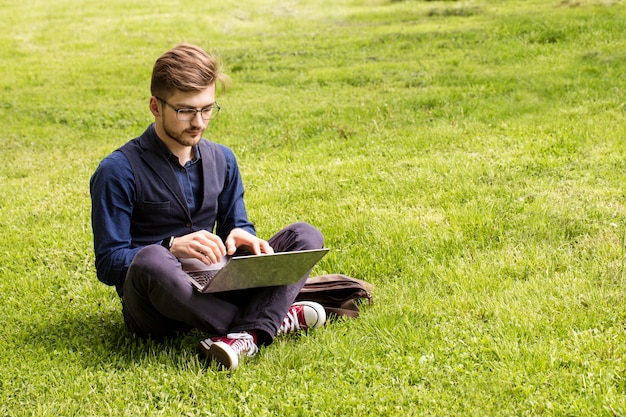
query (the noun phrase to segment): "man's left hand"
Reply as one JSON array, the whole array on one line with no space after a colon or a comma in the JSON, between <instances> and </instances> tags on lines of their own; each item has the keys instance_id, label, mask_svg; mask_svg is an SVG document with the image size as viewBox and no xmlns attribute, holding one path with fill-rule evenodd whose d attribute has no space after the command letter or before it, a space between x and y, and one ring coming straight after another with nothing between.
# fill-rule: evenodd
<instances>
[{"instance_id":1,"label":"man's left hand","mask_svg":"<svg viewBox=\"0 0 626 417\"><path fill-rule=\"evenodd\" d=\"M267 241L263 240L244 230L245 229L235 228L229 234L225 242L224 241L228 255L233 255L239 248L243 248L253 254L258 255L265 253L266 254L272 254L274 251Z\"/></svg>"}]
</instances>

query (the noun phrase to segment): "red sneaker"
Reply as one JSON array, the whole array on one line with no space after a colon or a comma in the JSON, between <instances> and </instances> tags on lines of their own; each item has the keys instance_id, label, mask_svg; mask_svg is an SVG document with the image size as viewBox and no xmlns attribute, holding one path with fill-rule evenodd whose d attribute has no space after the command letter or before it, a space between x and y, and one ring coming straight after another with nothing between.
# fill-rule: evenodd
<instances>
[{"instance_id":1,"label":"red sneaker","mask_svg":"<svg viewBox=\"0 0 626 417\"><path fill-rule=\"evenodd\" d=\"M323 306L315 302L309 301L300 301L292 304L279 329L277 335L287 334L303 330L307 330L323 326L326 321L326 314Z\"/></svg>"},{"instance_id":2,"label":"red sneaker","mask_svg":"<svg viewBox=\"0 0 626 417\"><path fill-rule=\"evenodd\" d=\"M200 342L200 349L205 358L210 362L217 362L226 369L232 370L237 369L239 363L240 357L247 356L253 356L257 353L258 348L254 341L253 336L246 332L240 333L231 333L224 337L215 337L206 339Z\"/></svg>"}]
</instances>

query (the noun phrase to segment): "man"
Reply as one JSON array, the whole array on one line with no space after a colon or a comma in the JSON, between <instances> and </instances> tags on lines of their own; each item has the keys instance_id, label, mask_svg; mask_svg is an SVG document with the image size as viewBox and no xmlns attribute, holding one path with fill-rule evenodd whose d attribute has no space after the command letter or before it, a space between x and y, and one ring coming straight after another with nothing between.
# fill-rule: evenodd
<instances>
[{"instance_id":1,"label":"man","mask_svg":"<svg viewBox=\"0 0 626 417\"><path fill-rule=\"evenodd\" d=\"M155 120L143 134L113 152L102 161L91 178L92 222L97 275L102 282L115 286L121 298L124 321L129 331L141 337L164 338L195 328L216 335L200 342L200 349L208 361L214 361L229 369L237 368L241 356L253 356L261 345L270 345L276 335L318 327L324 324L326 317L323 307L313 302L292 303L306 281L306 275L297 284L211 294L198 293L190 283L177 258L196 258L209 265L220 261L223 256L242 252L261 254L323 248L323 237L318 230L306 223L295 223L283 229L267 241L256 237L254 226L248 219L243 199L244 191L235 156L229 148L203 139L203 133L220 109L215 99L218 83L223 89L226 78L215 59L197 46L182 44L160 56L153 68L149 106Z\"/></svg>"}]
</instances>

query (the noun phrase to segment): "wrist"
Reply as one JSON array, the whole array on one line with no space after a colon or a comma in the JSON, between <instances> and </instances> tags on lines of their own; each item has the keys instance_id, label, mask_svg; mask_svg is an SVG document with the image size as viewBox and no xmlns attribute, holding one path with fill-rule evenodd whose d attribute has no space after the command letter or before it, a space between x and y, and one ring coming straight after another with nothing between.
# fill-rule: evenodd
<instances>
[{"instance_id":1,"label":"wrist","mask_svg":"<svg viewBox=\"0 0 626 417\"><path fill-rule=\"evenodd\" d=\"M167 250L171 252L171 249L173 245L175 238L175 236L171 236L171 237L166 238L161 242L161 246L165 247Z\"/></svg>"}]
</instances>

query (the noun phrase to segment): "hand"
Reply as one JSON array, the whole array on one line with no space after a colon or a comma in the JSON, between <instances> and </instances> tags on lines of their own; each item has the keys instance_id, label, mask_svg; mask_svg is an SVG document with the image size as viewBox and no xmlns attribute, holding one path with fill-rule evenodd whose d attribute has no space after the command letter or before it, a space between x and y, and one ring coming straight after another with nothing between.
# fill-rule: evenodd
<instances>
[{"instance_id":1,"label":"hand","mask_svg":"<svg viewBox=\"0 0 626 417\"><path fill-rule=\"evenodd\" d=\"M222 257L226 255L226 248L220 237L205 230L201 230L190 234L175 238L170 249L171 253L178 258L196 258L208 265L222 261Z\"/></svg>"},{"instance_id":2,"label":"hand","mask_svg":"<svg viewBox=\"0 0 626 417\"><path fill-rule=\"evenodd\" d=\"M238 248L242 248L256 255L259 255L263 253L268 254L274 253L274 251L267 241L263 240L240 228L234 228L229 234L225 242L226 249L228 255L232 255L236 252Z\"/></svg>"}]
</instances>

